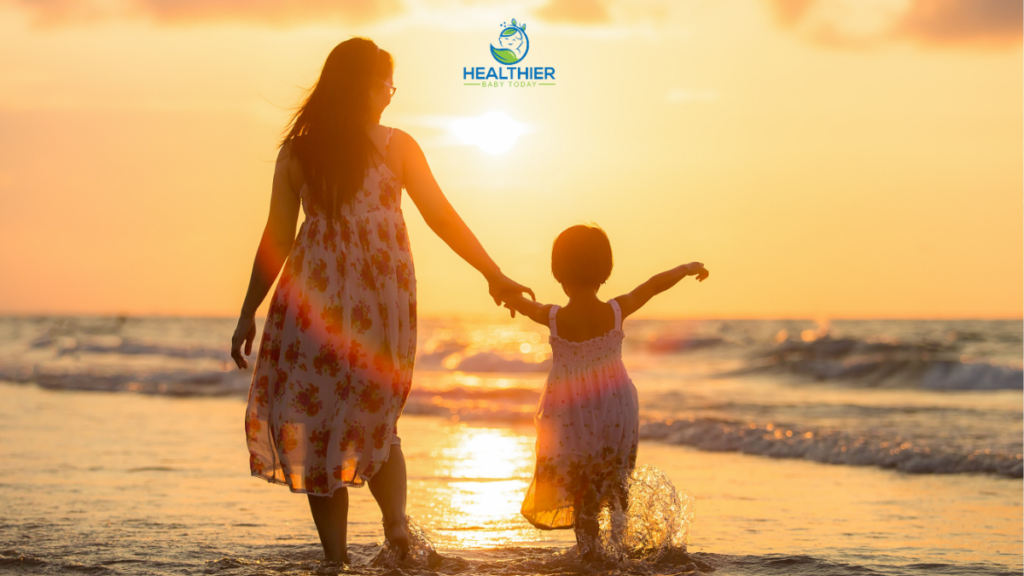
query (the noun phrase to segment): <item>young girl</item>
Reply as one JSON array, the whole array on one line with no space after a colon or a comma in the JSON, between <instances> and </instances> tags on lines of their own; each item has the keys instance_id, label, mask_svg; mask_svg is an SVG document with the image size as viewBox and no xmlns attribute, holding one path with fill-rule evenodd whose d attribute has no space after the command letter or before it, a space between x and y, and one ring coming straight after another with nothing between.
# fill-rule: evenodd
<instances>
[{"instance_id":1,"label":"young girl","mask_svg":"<svg viewBox=\"0 0 1024 576\"><path fill-rule=\"evenodd\" d=\"M621 349L624 337L620 323L654 297L692 274L701 282L710 275L701 263L693 262L656 275L627 294L603 303L596 294L612 271L612 252L607 236L599 227L578 225L563 231L554 242L552 254L552 273L570 300L565 307L535 303L520 296L512 298L505 305L550 328L553 363L535 418L537 433L537 462L533 481L520 511L538 529L574 528L581 556L590 559L597 554L598 514L603 503L616 496L625 509L625 483L636 462L639 423L637 393L622 363Z\"/></svg>"}]
</instances>

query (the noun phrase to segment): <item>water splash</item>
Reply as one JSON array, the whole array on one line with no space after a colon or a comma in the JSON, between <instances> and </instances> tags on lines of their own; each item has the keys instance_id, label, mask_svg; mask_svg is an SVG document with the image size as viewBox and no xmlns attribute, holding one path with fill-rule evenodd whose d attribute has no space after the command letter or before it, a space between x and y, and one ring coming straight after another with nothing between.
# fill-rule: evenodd
<instances>
[{"instance_id":1,"label":"water splash","mask_svg":"<svg viewBox=\"0 0 1024 576\"><path fill-rule=\"evenodd\" d=\"M610 498L603 506L599 516L599 539L593 556L585 559L578 548L574 547L552 557L547 554L535 559L531 553L507 562L485 562L481 567L497 573L548 572L563 564L574 572L582 569L584 573L647 574L670 565L680 574L713 571L711 566L687 554L691 526L695 517L695 498L684 490L678 490L662 470L649 464L636 467L624 483L628 490L624 511L620 498ZM410 519L408 526L410 545L408 556L402 561L389 542L384 541L368 564L370 568L390 574L393 569L439 571L443 573L459 573L471 568L467 561L456 556L441 556L422 528Z\"/></svg>"},{"instance_id":2,"label":"water splash","mask_svg":"<svg viewBox=\"0 0 1024 576\"><path fill-rule=\"evenodd\" d=\"M442 557L437 553L434 545L427 536L424 530L410 518L408 521L407 530L409 538L409 550L405 559L399 560L397 551L389 541L385 540L382 544L380 550L370 563L371 566L384 569L401 567L406 568L414 567L436 569L442 564Z\"/></svg>"},{"instance_id":3,"label":"water splash","mask_svg":"<svg viewBox=\"0 0 1024 576\"><path fill-rule=\"evenodd\" d=\"M599 517L600 533L600 555L606 558L642 560L647 563L656 563L670 556L685 555L690 536L690 529L695 517L695 498L684 490L677 490L666 474L658 468L650 465L642 465L635 468L627 481L628 497L625 512L616 497L604 507Z\"/></svg>"}]
</instances>

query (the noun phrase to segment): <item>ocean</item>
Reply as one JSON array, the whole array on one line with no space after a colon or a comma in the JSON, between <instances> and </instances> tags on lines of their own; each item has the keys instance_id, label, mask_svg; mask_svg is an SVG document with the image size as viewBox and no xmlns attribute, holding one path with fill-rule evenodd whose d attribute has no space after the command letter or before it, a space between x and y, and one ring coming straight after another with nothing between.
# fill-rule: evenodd
<instances>
[{"instance_id":1,"label":"ocean","mask_svg":"<svg viewBox=\"0 0 1024 576\"><path fill-rule=\"evenodd\" d=\"M1022 321L878 320L817 322L794 320L626 320L623 359L639 392L642 423L639 459L652 482L641 496L645 515L635 531L673 542L649 557L585 566L574 557L572 531L539 532L517 512L533 471L533 414L551 357L545 328L522 319L504 321L498 316L483 318L422 318L412 393L398 426L409 467L409 514L444 560L439 566L394 566L382 551L379 512L367 490L351 490L349 574L683 574L1020 574L1024 566L1022 527L1023 432ZM235 370L227 353L233 318L0 317L0 572L126 574L286 574L339 573L319 560L321 552L305 498L250 477L242 422L250 372Z\"/></svg>"}]
</instances>

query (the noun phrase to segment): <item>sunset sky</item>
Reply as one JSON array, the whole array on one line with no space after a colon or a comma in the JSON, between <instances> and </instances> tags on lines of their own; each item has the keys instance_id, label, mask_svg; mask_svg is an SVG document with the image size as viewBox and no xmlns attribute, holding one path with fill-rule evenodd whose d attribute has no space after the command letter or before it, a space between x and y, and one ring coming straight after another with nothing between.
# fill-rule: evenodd
<instances>
[{"instance_id":1,"label":"sunset sky","mask_svg":"<svg viewBox=\"0 0 1024 576\"><path fill-rule=\"evenodd\" d=\"M256 247L266 219L276 147L291 110L315 79L330 49L352 35L368 36L395 55L397 93L382 122L410 132L422 145L443 190L507 275L534 288L542 301L565 302L549 271L550 244L559 231L578 222L596 222L609 233L617 265L601 296L614 297L664 269L698 259L712 272L702 285L691 280L651 302L644 316L712 318L1021 317L1024 294L1024 69L1021 0L558 0L529 2L266 0L0 0L0 313L51 313L235 315L241 305ZM500 320L481 277L434 237L406 197L422 315L489 314ZM463 86L462 68L497 66L488 49L511 18L527 24L531 50L521 65L555 67L556 85L514 89ZM502 112L525 129L508 152L493 155L457 139L453 126L489 112Z\"/></svg>"}]
</instances>

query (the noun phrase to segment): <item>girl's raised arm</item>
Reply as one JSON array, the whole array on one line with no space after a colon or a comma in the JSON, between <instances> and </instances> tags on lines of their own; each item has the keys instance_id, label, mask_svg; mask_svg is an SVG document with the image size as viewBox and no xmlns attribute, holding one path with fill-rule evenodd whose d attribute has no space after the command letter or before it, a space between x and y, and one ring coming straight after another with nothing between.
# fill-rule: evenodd
<instances>
[{"instance_id":1,"label":"girl's raised arm","mask_svg":"<svg viewBox=\"0 0 1024 576\"><path fill-rule=\"evenodd\" d=\"M702 263L694 262L682 265L654 276L627 294L615 298L620 307L623 318L627 317L643 306L654 296L671 288L686 276L695 275L701 282L709 276L709 272L705 269Z\"/></svg>"},{"instance_id":2,"label":"girl's raised arm","mask_svg":"<svg viewBox=\"0 0 1024 576\"><path fill-rule=\"evenodd\" d=\"M512 294L528 293L533 297L532 290L513 281L503 274L472 232L447 200L433 176L422 149L412 137L403 131L396 129L393 138L400 152L404 185L428 226L458 255L484 275L488 283L491 297L499 304Z\"/></svg>"}]
</instances>

